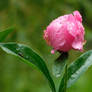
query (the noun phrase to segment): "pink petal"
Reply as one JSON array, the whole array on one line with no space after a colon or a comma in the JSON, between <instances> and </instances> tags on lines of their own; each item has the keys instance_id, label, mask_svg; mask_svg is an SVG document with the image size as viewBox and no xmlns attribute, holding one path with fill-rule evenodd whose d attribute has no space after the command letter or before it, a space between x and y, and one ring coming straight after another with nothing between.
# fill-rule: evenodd
<instances>
[{"instance_id":1,"label":"pink petal","mask_svg":"<svg viewBox=\"0 0 92 92\"><path fill-rule=\"evenodd\" d=\"M82 18L81 14L77 11L74 11L73 13L75 18L79 21L82 22Z\"/></svg>"}]
</instances>

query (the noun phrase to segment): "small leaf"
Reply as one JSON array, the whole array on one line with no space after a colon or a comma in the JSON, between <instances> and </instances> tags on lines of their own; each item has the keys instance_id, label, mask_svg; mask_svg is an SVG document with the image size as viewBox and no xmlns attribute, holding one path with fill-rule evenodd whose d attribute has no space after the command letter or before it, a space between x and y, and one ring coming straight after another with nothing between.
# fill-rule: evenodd
<instances>
[{"instance_id":1,"label":"small leaf","mask_svg":"<svg viewBox=\"0 0 92 92\"><path fill-rule=\"evenodd\" d=\"M54 61L54 64L52 68L53 75L57 77L61 77L59 76L63 74L62 73L65 67L67 59L68 59L68 53L66 52L62 52L60 56Z\"/></svg>"},{"instance_id":2,"label":"small leaf","mask_svg":"<svg viewBox=\"0 0 92 92\"><path fill-rule=\"evenodd\" d=\"M6 52L12 55L19 57L21 60L22 58L22 62L23 61L29 65L31 66L32 65L36 67L44 74L48 81L52 90L52 92L56 92L54 83L51 77L46 65L43 59L35 52L30 48L24 45L15 43L0 43L0 47Z\"/></svg>"},{"instance_id":3,"label":"small leaf","mask_svg":"<svg viewBox=\"0 0 92 92\"><path fill-rule=\"evenodd\" d=\"M78 79L92 64L92 50L89 51L83 54L76 60L71 64L70 65L67 72L67 77L68 75L67 80L67 88L71 87ZM65 75L64 75L62 80L60 84L59 91L60 92L62 92L64 84L64 81Z\"/></svg>"},{"instance_id":4,"label":"small leaf","mask_svg":"<svg viewBox=\"0 0 92 92\"><path fill-rule=\"evenodd\" d=\"M10 28L9 28L3 31L0 31L0 42L4 41L7 36L13 31L14 31L14 28L12 27Z\"/></svg>"}]
</instances>

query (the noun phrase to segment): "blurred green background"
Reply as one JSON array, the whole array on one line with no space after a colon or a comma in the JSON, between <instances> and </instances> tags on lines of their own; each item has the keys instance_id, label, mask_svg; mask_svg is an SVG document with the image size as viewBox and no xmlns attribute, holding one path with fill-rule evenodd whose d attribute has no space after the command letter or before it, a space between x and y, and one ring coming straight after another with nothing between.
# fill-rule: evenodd
<instances>
[{"instance_id":1,"label":"blurred green background","mask_svg":"<svg viewBox=\"0 0 92 92\"><path fill-rule=\"evenodd\" d=\"M85 38L87 41L86 45L84 47L84 51L86 51L90 49L92 49L92 0L0 0L0 31L1 31L6 28L13 26L15 26L16 29L15 30L12 34L10 34L5 42L13 41L29 45L30 46L34 49L45 59L46 63L47 64L50 71L51 72L52 65L54 60L55 60L58 55L57 52L55 55L51 55L50 51L52 47L48 47L43 39L43 31L46 27L53 19L57 17L68 13L72 13L75 10L79 10L83 17L83 23L85 27L85 31L86 33ZM40 72L21 62L19 61L22 61L18 59L13 56L8 55L0 49L0 92L51 92L47 81ZM92 92L92 67L84 74L80 78L72 87L68 89L68 92ZM82 54L82 53L73 50L69 52L70 56L69 55L70 63L73 59L74 61L78 56ZM57 79L52 75L53 78L57 84L60 82L60 78Z\"/></svg>"}]
</instances>

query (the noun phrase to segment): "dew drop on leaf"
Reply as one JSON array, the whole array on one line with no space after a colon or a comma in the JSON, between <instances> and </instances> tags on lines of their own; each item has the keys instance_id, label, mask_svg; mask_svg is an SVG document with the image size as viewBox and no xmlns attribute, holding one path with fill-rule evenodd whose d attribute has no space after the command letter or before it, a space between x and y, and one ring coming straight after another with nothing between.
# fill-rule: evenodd
<instances>
[{"instance_id":1,"label":"dew drop on leaf","mask_svg":"<svg viewBox=\"0 0 92 92\"><path fill-rule=\"evenodd\" d=\"M20 52L18 52L18 55L22 57L24 57L22 53Z\"/></svg>"}]
</instances>

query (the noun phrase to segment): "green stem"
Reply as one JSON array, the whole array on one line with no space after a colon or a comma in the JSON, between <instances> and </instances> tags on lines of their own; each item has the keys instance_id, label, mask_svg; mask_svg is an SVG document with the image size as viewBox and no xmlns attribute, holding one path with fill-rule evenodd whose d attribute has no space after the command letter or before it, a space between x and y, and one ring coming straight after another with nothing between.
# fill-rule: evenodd
<instances>
[{"instance_id":1,"label":"green stem","mask_svg":"<svg viewBox=\"0 0 92 92\"><path fill-rule=\"evenodd\" d=\"M64 92L68 91L67 90L67 65L66 63L65 72L65 78L64 83L65 87L64 88Z\"/></svg>"}]
</instances>

